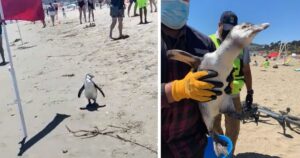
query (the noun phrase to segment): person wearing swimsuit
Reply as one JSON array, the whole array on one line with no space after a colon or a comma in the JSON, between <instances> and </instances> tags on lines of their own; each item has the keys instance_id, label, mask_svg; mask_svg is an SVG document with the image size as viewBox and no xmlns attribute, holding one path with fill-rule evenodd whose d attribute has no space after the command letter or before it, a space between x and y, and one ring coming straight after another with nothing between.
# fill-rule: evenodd
<instances>
[{"instance_id":1,"label":"person wearing swimsuit","mask_svg":"<svg viewBox=\"0 0 300 158\"><path fill-rule=\"evenodd\" d=\"M83 0L78 0L77 3L78 1L79 10L79 14L80 24L82 24L82 13L83 13L85 21L86 23L86 18L85 5L85 1Z\"/></svg>"},{"instance_id":2,"label":"person wearing swimsuit","mask_svg":"<svg viewBox=\"0 0 300 158\"><path fill-rule=\"evenodd\" d=\"M94 18L94 14L93 10L95 9L94 2L94 0L88 0L88 5L89 17L89 21L90 23L90 18L92 14L92 18L93 22L95 22Z\"/></svg>"}]
</instances>

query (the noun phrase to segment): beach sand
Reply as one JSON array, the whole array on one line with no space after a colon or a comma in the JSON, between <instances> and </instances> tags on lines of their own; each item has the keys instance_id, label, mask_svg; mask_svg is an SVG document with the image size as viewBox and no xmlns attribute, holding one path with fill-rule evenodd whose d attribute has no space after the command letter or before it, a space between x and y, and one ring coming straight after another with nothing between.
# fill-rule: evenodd
<instances>
[{"instance_id":1,"label":"beach sand","mask_svg":"<svg viewBox=\"0 0 300 158\"><path fill-rule=\"evenodd\" d=\"M96 27L85 28L85 24L79 26L78 10L67 12L67 19L63 19L60 13L60 24L54 27L50 26L48 17L46 21L48 25L44 30L39 22L35 24L27 22L20 22L23 39L25 43L22 47L20 42L13 42L20 37L15 24L8 25L9 36L26 122L28 130L28 136L25 151L22 157L27 158L38 158L42 157L49 158L57 157L72 158L95 158L101 157L124 158L157 157L157 154L143 147L105 135L98 135L94 137L84 139L76 137L69 133L65 126L67 126L72 130L94 130L95 125L100 129L107 129L103 132L114 131L113 136L119 136L136 142L157 151L157 31L157 13L148 14L150 23L146 25L136 25L140 22L138 17L124 19L124 34L129 34L129 38L125 40L113 41L108 38L110 20L108 7L101 10L97 9L95 13ZM273 61L268 69L258 66L251 66L253 78L254 102L271 109L275 111L284 110L288 107L292 109L291 114L300 117L299 99L300 87L300 73L293 70L300 67L300 62L295 60L291 62L294 66L281 66L277 69L272 68ZM258 123L258 127L254 122L241 124L241 129L235 153L238 158L272 158L276 157L289 158L300 158L300 135L287 129L288 137L281 134L283 131L280 125L272 119L268 119L270 124ZM10 158L16 157L19 152L21 136L20 123L10 76L6 66L0 66L1 103L0 114L0 149L1 157ZM82 110L78 108L87 106L87 101L83 96L78 99L77 94L79 89L82 85L86 73L90 73L96 76L94 80L102 89L106 95L105 99L99 95L98 104L107 106L97 109ZM261 64L264 59L257 55L252 61L256 60ZM243 101L246 94L244 88L241 95ZM115 27L114 36L118 35Z\"/></svg>"},{"instance_id":2,"label":"beach sand","mask_svg":"<svg viewBox=\"0 0 300 158\"><path fill-rule=\"evenodd\" d=\"M251 67L253 79L254 99L254 103L258 103L259 105L267 107L277 112L280 110L285 111L287 107L291 108L290 114L296 116L300 117L300 105L299 101L300 87L299 85L300 81L300 73L293 70L300 67L300 60L293 59L290 63L293 66L281 66L280 64L278 70L271 67L277 62L273 61L270 61L271 66L266 69L260 66L253 66L254 61L257 60L260 65L264 60L262 56L252 57ZM243 124L241 124L241 128L236 150L236 154L238 158L272 158L276 157L289 158L296 158L300 157L300 135L287 128L286 132L289 136L288 137L284 136L282 127L273 119L262 118L262 120L269 120L267 124L258 122L258 126L254 122ZM246 88L244 88L241 95L241 99L244 100L246 95Z\"/></svg>"},{"instance_id":3,"label":"beach sand","mask_svg":"<svg viewBox=\"0 0 300 158\"><path fill-rule=\"evenodd\" d=\"M43 29L41 22L32 23L23 21L19 23L25 45L22 46L20 41L14 42L19 36L16 24L7 25L15 69L20 91L28 133L27 143L23 146L25 150L22 154L24 158L52 158L56 157L73 158L97 158L101 157L124 158L157 157L157 106L157 24L157 13L148 13L148 19L151 23L144 25L138 25L140 17L124 17L124 34L131 36L124 40L113 41L108 38L111 19L109 15L109 9L105 6L102 10L96 9L95 13L96 27L84 28L88 23L79 25L78 10L67 12L67 18L63 20L61 12L59 16L60 22L53 28L50 23L49 16L46 21L48 26ZM7 66L0 66L0 85L1 89L0 98L1 102L0 115L0 149L1 157L10 158L16 157L19 152L20 145L18 143L22 139L19 117L11 80ZM107 96L103 98L98 92L98 104L107 106L96 109L80 110L80 107L85 107L88 102L83 95L77 99L77 93L83 84L84 78L88 72L95 76L94 80ZM96 125L103 132L113 131L107 135L98 135L94 137L85 139L73 136L64 126L68 126L72 130L93 130ZM130 140L145 146L144 147L109 136L110 135ZM116 25L113 36L117 37L118 33Z\"/></svg>"}]
</instances>

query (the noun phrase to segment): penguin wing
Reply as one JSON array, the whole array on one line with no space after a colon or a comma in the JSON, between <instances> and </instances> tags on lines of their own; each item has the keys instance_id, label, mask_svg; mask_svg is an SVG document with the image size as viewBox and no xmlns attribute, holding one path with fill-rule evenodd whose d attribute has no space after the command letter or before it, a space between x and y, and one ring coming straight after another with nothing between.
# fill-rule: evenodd
<instances>
[{"instance_id":1,"label":"penguin wing","mask_svg":"<svg viewBox=\"0 0 300 158\"><path fill-rule=\"evenodd\" d=\"M84 89L84 84L80 89L78 93L78 98L80 98L81 94Z\"/></svg>"},{"instance_id":2,"label":"penguin wing","mask_svg":"<svg viewBox=\"0 0 300 158\"><path fill-rule=\"evenodd\" d=\"M105 95L103 91L102 92L101 88L99 88L94 82L94 86L102 93L103 97L105 97Z\"/></svg>"}]
</instances>

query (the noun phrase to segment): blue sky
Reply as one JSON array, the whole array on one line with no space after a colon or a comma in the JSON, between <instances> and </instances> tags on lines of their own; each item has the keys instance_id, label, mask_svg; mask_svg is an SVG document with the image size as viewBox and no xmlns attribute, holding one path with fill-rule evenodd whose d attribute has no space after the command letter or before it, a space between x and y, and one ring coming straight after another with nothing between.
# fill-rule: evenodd
<instances>
[{"instance_id":1,"label":"blue sky","mask_svg":"<svg viewBox=\"0 0 300 158\"><path fill-rule=\"evenodd\" d=\"M271 25L268 29L261 33L254 39L254 43L264 44L268 44L271 42L276 42L280 40L284 42L287 42L295 40L300 40L300 0L190 0L190 13L189 17L188 24L203 33L208 35L216 32L217 26L221 15L223 11L230 10L236 13L239 19L239 23L246 22L250 22L256 24L265 22L269 22Z\"/></svg>"}]
</instances>

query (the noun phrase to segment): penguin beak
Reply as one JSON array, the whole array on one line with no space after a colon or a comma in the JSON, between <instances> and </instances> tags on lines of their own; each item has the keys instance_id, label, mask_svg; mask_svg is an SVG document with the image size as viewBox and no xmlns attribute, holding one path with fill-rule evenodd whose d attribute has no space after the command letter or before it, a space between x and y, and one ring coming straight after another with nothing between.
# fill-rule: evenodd
<instances>
[{"instance_id":1,"label":"penguin beak","mask_svg":"<svg viewBox=\"0 0 300 158\"><path fill-rule=\"evenodd\" d=\"M91 78L90 79L94 78L94 76L90 74L87 74L87 77Z\"/></svg>"},{"instance_id":2,"label":"penguin beak","mask_svg":"<svg viewBox=\"0 0 300 158\"><path fill-rule=\"evenodd\" d=\"M257 34L257 33L262 31L263 30L267 29L270 25L269 23L265 23L258 25L254 26L253 30L253 34Z\"/></svg>"}]
</instances>

